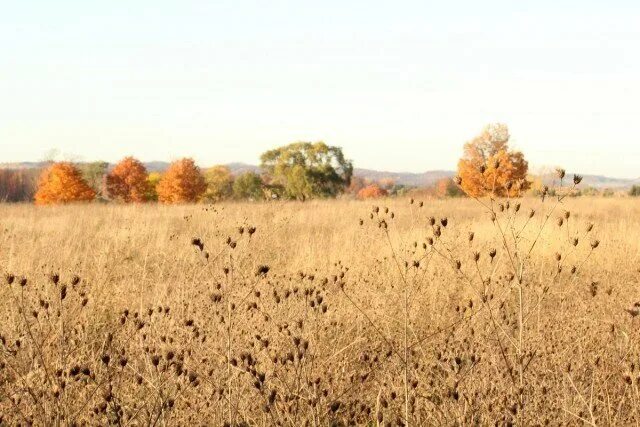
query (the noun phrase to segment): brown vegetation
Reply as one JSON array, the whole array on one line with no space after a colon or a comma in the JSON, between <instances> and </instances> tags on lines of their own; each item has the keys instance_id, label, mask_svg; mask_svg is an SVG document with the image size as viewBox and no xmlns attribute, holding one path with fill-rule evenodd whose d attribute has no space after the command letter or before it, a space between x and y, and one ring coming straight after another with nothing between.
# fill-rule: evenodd
<instances>
[{"instance_id":1,"label":"brown vegetation","mask_svg":"<svg viewBox=\"0 0 640 427\"><path fill-rule=\"evenodd\" d=\"M639 422L640 340L639 271L632 254L640 252L639 206L633 200L567 199L557 198L510 200L453 201L387 200L388 206L352 201L166 207L109 205L64 206L41 210L22 205L0 205L3 229L0 233L1 305L0 352L0 424L92 424L325 425L366 424L395 425L510 424L529 425L586 424L629 425Z\"/></svg>"}]
</instances>

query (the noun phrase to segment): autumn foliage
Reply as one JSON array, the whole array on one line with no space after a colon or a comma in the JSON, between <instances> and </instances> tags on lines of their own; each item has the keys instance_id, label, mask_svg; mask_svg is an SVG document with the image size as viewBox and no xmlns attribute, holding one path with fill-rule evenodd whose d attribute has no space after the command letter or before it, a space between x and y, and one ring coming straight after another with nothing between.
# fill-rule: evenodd
<instances>
[{"instance_id":1,"label":"autumn foliage","mask_svg":"<svg viewBox=\"0 0 640 427\"><path fill-rule=\"evenodd\" d=\"M132 157L126 157L116 165L113 169L107 176L106 183L108 195L113 199L127 203L134 202L142 202L146 201L149 193L146 168L140 161Z\"/></svg>"},{"instance_id":2,"label":"autumn foliage","mask_svg":"<svg viewBox=\"0 0 640 427\"><path fill-rule=\"evenodd\" d=\"M234 178L230 170L227 166L219 165L207 169L204 173L205 180L207 184L207 189L203 200L210 202L218 202L230 197L233 191Z\"/></svg>"},{"instance_id":3,"label":"autumn foliage","mask_svg":"<svg viewBox=\"0 0 640 427\"><path fill-rule=\"evenodd\" d=\"M77 202L92 201L95 197L96 193L87 183L84 179L80 170L72 164L67 162L55 163L43 171L39 179L38 189L35 195L35 203L39 205L58 204Z\"/></svg>"},{"instance_id":4,"label":"autumn foliage","mask_svg":"<svg viewBox=\"0 0 640 427\"><path fill-rule=\"evenodd\" d=\"M502 124L494 124L486 127L481 134L469 142L464 147L464 153L458 164L458 175L462 189L469 195L473 197L479 197L489 194L500 196L519 196L523 190L528 189L529 185L526 179L528 164L521 152L509 150L508 144L510 136L507 126Z\"/></svg>"},{"instance_id":5,"label":"autumn foliage","mask_svg":"<svg viewBox=\"0 0 640 427\"><path fill-rule=\"evenodd\" d=\"M163 176L157 186L158 200L162 203L169 204L190 203L199 201L205 193L207 186L199 167L195 163L193 159L187 158L173 162Z\"/></svg>"},{"instance_id":6,"label":"autumn foliage","mask_svg":"<svg viewBox=\"0 0 640 427\"><path fill-rule=\"evenodd\" d=\"M438 180L434 185L435 189L435 193L438 197L442 198L451 197L457 197L464 196L464 192L458 187L452 179L447 177Z\"/></svg>"},{"instance_id":7,"label":"autumn foliage","mask_svg":"<svg viewBox=\"0 0 640 427\"><path fill-rule=\"evenodd\" d=\"M370 184L359 191L357 195L358 199L370 199L383 197L387 196L388 192L376 184Z\"/></svg>"}]
</instances>

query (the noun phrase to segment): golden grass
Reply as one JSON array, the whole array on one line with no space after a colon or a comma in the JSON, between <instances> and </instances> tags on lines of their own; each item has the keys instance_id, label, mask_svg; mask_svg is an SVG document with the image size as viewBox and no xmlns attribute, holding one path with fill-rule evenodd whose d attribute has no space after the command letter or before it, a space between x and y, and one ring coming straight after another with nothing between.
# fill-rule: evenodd
<instances>
[{"instance_id":1,"label":"golden grass","mask_svg":"<svg viewBox=\"0 0 640 427\"><path fill-rule=\"evenodd\" d=\"M236 203L169 207L98 205L35 208L27 205L0 205L0 407L0 424L116 425L338 425L565 424L628 425L640 422L640 319L633 305L640 300L640 203L630 199L563 199L542 228L546 214L557 201L514 200L503 213L495 201L496 223L487 209L474 200L427 201L392 199L374 202L334 201L262 204ZM537 212L527 223L529 208Z\"/></svg>"}]
</instances>

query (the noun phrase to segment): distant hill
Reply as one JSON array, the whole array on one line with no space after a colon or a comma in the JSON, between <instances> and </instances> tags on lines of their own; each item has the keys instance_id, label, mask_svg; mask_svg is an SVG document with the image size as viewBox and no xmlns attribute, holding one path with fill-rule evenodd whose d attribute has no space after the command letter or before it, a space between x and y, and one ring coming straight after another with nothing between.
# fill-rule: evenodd
<instances>
[{"instance_id":1,"label":"distant hill","mask_svg":"<svg viewBox=\"0 0 640 427\"><path fill-rule=\"evenodd\" d=\"M615 189L624 189L632 187L630 186L640 184L640 179L626 179L614 178L598 175L583 175L583 179L580 185L581 188L590 187L600 189L606 188ZM559 180L554 176L550 176L543 178L543 182L547 185L559 185ZM565 184L570 183L574 174L572 173L567 173L567 178L565 178Z\"/></svg>"},{"instance_id":2,"label":"distant hill","mask_svg":"<svg viewBox=\"0 0 640 427\"><path fill-rule=\"evenodd\" d=\"M429 171L421 173L399 172L388 172L366 169L355 168L354 173L355 176L374 181L378 181L386 178L394 180L396 184L414 187L430 186L442 178L451 178L455 175L455 171L447 171L443 170Z\"/></svg>"},{"instance_id":3,"label":"distant hill","mask_svg":"<svg viewBox=\"0 0 640 427\"><path fill-rule=\"evenodd\" d=\"M399 185L403 185L413 187L420 187L432 185L440 179L445 178L450 178L455 175L455 171L442 170L428 171L420 173L380 171L371 169L355 168L354 173L355 176L375 181L387 178L393 179ZM627 179L615 178L598 175L583 175L582 187L621 189L629 188L633 185L640 185L640 178L636 179ZM19 162L15 163L0 163L0 169L34 169L42 168L47 162ZM251 172L260 173L259 166L236 162L227 164L231 171L235 175L239 175L246 172ZM167 169L170 163L163 161L152 161L144 163L149 172L162 172ZM547 184L554 184L555 177L551 176L543 180ZM572 174L566 174L571 180Z\"/></svg>"}]
</instances>

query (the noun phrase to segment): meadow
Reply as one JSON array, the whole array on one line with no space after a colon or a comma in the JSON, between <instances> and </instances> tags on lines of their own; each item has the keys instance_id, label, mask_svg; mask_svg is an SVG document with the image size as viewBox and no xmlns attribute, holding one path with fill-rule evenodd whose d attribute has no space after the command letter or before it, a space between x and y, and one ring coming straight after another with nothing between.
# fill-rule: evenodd
<instances>
[{"instance_id":1,"label":"meadow","mask_svg":"<svg viewBox=\"0 0 640 427\"><path fill-rule=\"evenodd\" d=\"M100 204L36 207L24 204L0 206L0 425L382 425L637 425L640 418L640 203L632 198L565 198L561 199L423 200L404 198L363 201L342 200L173 206Z\"/></svg>"}]
</instances>

